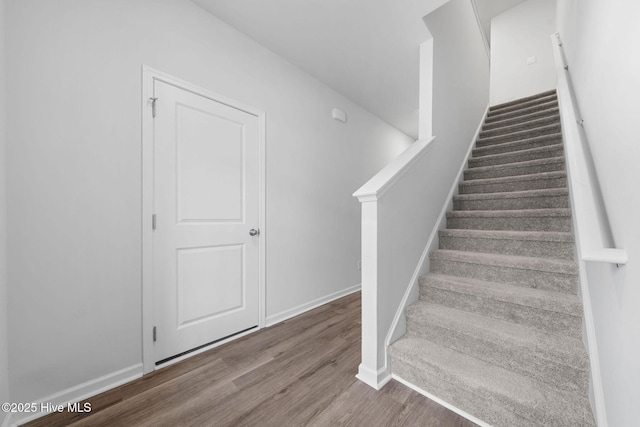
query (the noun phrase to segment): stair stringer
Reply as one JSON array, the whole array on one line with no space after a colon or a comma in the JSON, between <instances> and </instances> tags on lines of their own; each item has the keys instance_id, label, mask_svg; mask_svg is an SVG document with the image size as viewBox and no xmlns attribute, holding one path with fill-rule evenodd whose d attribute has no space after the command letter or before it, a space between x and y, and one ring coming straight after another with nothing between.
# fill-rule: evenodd
<instances>
[{"instance_id":1,"label":"stair stringer","mask_svg":"<svg viewBox=\"0 0 640 427\"><path fill-rule=\"evenodd\" d=\"M489 111L490 105L487 105L460 166L456 177L452 183L451 187L435 225L430 235L401 301L397 309L385 340L385 365L390 376L391 374L388 362L388 356L387 351L389 346L398 339L405 335L406 331L406 323L405 310L407 306L417 301L419 297L419 277L430 271L430 264L429 253L437 249L439 245L438 232L446 228L446 212L453 209L453 196L458 195L459 185L464 180L464 172L472 155L473 150Z\"/></svg>"}]
</instances>

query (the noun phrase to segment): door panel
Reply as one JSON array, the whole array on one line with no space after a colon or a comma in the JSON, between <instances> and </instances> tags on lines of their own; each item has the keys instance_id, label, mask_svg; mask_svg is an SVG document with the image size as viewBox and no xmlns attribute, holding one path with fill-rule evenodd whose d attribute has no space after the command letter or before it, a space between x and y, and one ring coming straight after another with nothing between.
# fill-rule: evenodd
<instances>
[{"instance_id":1,"label":"door panel","mask_svg":"<svg viewBox=\"0 0 640 427\"><path fill-rule=\"evenodd\" d=\"M177 300L178 306L178 329L187 326L195 322L206 321L235 309L242 309L244 305L244 294L245 290L244 275L244 247L240 245L178 250Z\"/></svg>"},{"instance_id":2,"label":"door panel","mask_svg":"<svg viewBox=\"0 0 640 427\"><path fill-rule=\"evenodd\" d=\"M182 105L177 105L178 187L178 217L180 221L242 221L244 216L243 208L244 190L244 124L235 122L226 118L217 116ZM215 143L201 135L217 135Z\"/></svg>"},{"instance_id":3,"label":"door panel","mask_svg":"<svg viewBox=\"0 0 640 427\"><path fill-rule=\"evenodd\" d=\"M255 326L259 325L259 236L249 236L249 229L259 227L259 120L256 116L157 80L154 84L154 96L157 100L157 112L154 125L154 210L157 216L157 227L153 234L153 268L154 322L157 328L157 340L155 344L155 362L163 361L174 356Z\"/></svg>"}]
</instances>

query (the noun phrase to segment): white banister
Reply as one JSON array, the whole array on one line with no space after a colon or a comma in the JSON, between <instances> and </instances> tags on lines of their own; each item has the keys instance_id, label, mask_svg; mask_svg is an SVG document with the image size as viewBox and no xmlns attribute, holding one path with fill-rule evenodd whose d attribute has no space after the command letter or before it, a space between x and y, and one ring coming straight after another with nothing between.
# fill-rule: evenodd
<instances>
[{"instance_id":1,"label":"white banister","mask_svg":"<svg viewBox=\"0 0 640 427\"><path fill-rule=\"evenodd\" d=\"M362 360L358 371L357 378L374 388L379 389L391 378L387 363L386 346L385 340L405 291L429 235L427 221L429 206L427 193L433 185L442 185L433 179L436 168L434 156L425 156L434 145L435 136L414 143L352 195L361 202L362 219Z\"/></svg>"},{"instance_id":2,"label":"white banister","mask_svg":"<svg viewBox=\"0 0 640 427\"><path fill-rule=\"evenodd\" d=\"M578 253L582 260L615 264L619 266L626 264L628 260L627 252L623 249L606 247L605 238L609 232L609 226L600 196L598 180L591 159L586 136L569 76L568 66L566 62L559 34L555 33L551 36L557 77L557 92L561 114L563 136L565 143L569 182L576 228L575 232L578 244Z\"/></svg>"}]
</instances>

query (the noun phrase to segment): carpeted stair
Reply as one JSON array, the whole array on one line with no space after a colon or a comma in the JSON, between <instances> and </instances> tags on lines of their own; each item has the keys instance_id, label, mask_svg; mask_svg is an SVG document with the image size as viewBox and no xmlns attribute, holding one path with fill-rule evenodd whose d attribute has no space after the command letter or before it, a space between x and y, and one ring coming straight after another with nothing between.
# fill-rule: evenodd
<instances>
[{"instance_id":1,"label":"carpeted stair","mask_svg":"<svg viewBox=\"0 0 640 427\"><path fill-rule=\"evenodd\" d=\"M574 242L559 113L555 90L491 107L453 204L453 211L447 213L447 228L439 233L439 249L430 254L430 273L420 278L420 300L406 309L407 334L389 347L391 367L394 374L492 426L594 426L588 395L589 363L582 339L582 306L578 297L578 270L574 258Z\"/></svg>"}]
</instances>

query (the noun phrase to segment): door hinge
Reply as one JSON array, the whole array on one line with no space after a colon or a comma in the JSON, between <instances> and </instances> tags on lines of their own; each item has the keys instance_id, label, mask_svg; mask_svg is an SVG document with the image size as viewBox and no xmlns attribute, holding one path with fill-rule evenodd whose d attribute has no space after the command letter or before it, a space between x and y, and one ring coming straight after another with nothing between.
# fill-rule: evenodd
<instances>
[{"instance_id":1,"label":"door hinge","mask_svg":"<svg viewBox=\"0 0 640 427\"><path fill-rule=\"evenodd\" d=\"M156 228L156 223L157 225L156 218L156 214L153 214L152 217L152 230L155 230Z\"/></svg>"},{"instance_id":2,"label":"door hinge","mask_svg":"<svg viewBox=\"0 0 640 427\"><path fill-rule=\"evenodd\" d=\"M158 98L152 97L153 98L149 98L150 103L151 101L152 113L152 117L156 118L156 105Z\"/></svg>"},{"instance_id":3,"label":"door hinge","mask_svg":"<svg viewBox=\"0 0 640 427\"><path fill-rule=\"evenodd\" d=\"M155 325L153 328L153 342L156 342L157 340L157 328Z\"/></svg>"}]
</instances>

